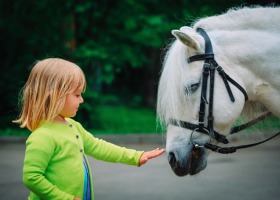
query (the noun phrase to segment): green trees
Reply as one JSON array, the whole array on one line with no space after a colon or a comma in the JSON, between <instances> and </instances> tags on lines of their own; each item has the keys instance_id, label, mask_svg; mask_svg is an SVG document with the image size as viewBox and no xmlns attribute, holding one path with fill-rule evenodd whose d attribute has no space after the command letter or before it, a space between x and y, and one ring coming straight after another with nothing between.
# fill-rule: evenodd
<instances>
[{"instance_id":1,"label":"green trees","mask_svg":"<svg viewBox=\"0 0 280 200\"><path fill-rule=\"evenodd\" d=\"M234 1L210 0L204 1L176 0L170 1L148 0L137 1L129 0L104 0L100 1L84 0L80 1L68 0L42 0L38 1L28 0L0 0L0 51L1 59L0 88L2 96L1 100L2 104L0 108L1 117L0 124L2 129L12 126L11 120L15 118L17 113L16 109L19 92L27 78L32 65L36 60L48 57L61 57L77 63L84 71L87 77L87 91L84 96L86 101L78 117L91 120L90 116L96 111L95 107L102 104L148 107L154 110L156 97L157 85L165 47L173 40L170 31L183 25L188 25L199 17L221 13L233 6L239 5L246 1L238 0Z\"/></svg>"}]
</instances>

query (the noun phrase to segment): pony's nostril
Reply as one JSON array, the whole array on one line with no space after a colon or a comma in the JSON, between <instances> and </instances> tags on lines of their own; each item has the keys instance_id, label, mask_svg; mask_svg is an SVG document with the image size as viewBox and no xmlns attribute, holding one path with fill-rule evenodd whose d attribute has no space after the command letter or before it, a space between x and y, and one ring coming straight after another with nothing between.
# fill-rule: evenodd
<instances>
[{"instance_id":1,"label":"pony's nostril","mask_svg":"<svg viewBox=\"0 0 280 200\"><path fill-rule=\"evenodd\" d=\"M171 166L175 166L177 161L176 162L176 157L174 153L172 152L170 152L169 155L169 162Z\"/></svg>"}]
</instances>

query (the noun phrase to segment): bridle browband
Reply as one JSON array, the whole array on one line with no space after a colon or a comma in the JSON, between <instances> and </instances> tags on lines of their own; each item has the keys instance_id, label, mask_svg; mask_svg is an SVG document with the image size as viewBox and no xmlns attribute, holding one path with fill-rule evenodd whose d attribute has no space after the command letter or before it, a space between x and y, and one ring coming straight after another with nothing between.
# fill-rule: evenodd
<instances>
[{"instance_id":1,"label":"bridle browband","mask_svg":"<svg viewBox=\"0 0 280 200\"><path fill-rule=\"evenodd\" d=\"M208 35L202 28L198 28L197 31L205 40L205 53L189 57L187 60L188 63L196 61L204 60L203 71L202 70L201 95L199 113L198 124L194 124L189 122L184 121L175 119L170 119L169 124L187 129L194 130L191 134L191 140L194 132L198 132L206 134L210 136L210 142L208 142L202 146L199 145L192 141L196 148L204 147L213 151L220 153L233 153L238 149L245 148L257 145L267 141L275 137L280 134L280 132L269 138L261 142L251 144L247 145L243 145L235 147L220 147L216 145L211 144L211 138L215 139L219 142L225 144L229 143L226 137L222 135L214 130L213 102L214 92L214 88L215 70L217 70L223 81L228 94L231 101L235 103L235 99L230 87L229 82L237 88L243 93L245 100L248 100L248 96L246 90L229 76L215 60L213 51L211 41ZM233 134L242 130L262 120L272 113L267 113L245 124L237 126L232 128L230 134ZM205 123L205 114L206 104L208 104L208 117L207 115L208 122L206 127ZM208 79L210 75L209 86L209 99L207 102L207 93Z\"/></svg>"}]
</instances>

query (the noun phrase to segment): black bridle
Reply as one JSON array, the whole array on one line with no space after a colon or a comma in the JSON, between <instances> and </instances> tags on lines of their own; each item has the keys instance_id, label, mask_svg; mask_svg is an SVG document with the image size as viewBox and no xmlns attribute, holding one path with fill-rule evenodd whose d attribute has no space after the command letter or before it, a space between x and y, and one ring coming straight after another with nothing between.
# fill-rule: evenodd
<instances>
[{"instance_id":1,"label":"black bridle","mask_svg":"<svg viewBox=\"0 0 280 200\"><path fill-rule=\"evenodd\" d=\"M211 138L215 139L219 142L225 144L229 143L226 137L219 133L214 130L213 102L214 92L214 88L215 70L217 70L223 81L228 94L231 101L235 103L235 99L230 87L229 82L232 84L242 92L246 101L248 97L247 93L244 88L231 78L218 64L215 60L213 51L211 41L208 35L202 28L198 28L197 31L205 40L205 53L203 54L195 55L188 58L188 63L201 60L204 60L202 75L202 84L198 124L194 124L189 122L184 121L175 119L170 119L169 124L187 129L194 130L191 134L191 140L194 132L198 132L206 134L210 136L210 142L208 142L202 146L198 145L193 141L195 148L203 147L221 153L233 153L238 149L245 148L257 145L271 139L276 136L280 134L280 132L276 134L270 138L261 142L256 143L247 145L243 145L235 147L220 147L216 145L211 144ZM238 132L262 120L266 117L270 115L270 113L267 113L245 124L232 128L230 134ZM205 123L205 114L206 104L208 104L208 117L207 115L208 122L206 127ZM207 101L207 95L208 79L210 75L209 86L209 101Z\"/></svg>"}]
</instances>

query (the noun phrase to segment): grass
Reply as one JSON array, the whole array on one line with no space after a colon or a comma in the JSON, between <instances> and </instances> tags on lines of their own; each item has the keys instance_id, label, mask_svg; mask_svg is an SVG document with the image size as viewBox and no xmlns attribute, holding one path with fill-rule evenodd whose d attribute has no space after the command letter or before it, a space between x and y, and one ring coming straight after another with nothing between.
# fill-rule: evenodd
<instances>
[{"instance_id":1,"label":"grass","mask_svg":"<svg viewBox=\"0 0 280 200\"><path fill-rule=\"evenodd\" d=\"M115 106L99 106L95 108L94 112L89 116L88 121L83 120L79 120L85 127L86 123L91 124L92 129L88 129L91 133L98 134L148 134L157 133L162 129L157 126L156 119L156 115L155 110L151 109L141 108L137 107ZM271 117L263 123L257 124L251 128L247 128L248 131L255 129L263 131L267 130L280 129L280 120L275 117ZM4 130L0 130L0 136L27 136L31 132L25 129L15 128L9 128Z\"/></svg>"},{"instance_id":2,"label":"grass","mask_svg":"<svg viewBox=\"0 0 280 200\"><path fill-rule=\"evenodd\" d=\"M30 131L26 129L16 128L8 128L4 130L0 130L0 136L17 136L21 137L28 136L30 133Z\"/></svg>"},{"instance_id":3,"label":"grass","mask_svg":"<svg viewBox=\"0 0 280 200\"><path fill-rule=\"evenodd\" d=\"M279 129L280 127L280 119L274 116L271 116L264 120L259 122L254 125L247 128L245 129L251 131L249 130L257 129L262 131L269 130ZM243 124L243 123L238 121L235 125L238 125Z\"/></svg>"},{"instance_id":4,"label":"grass","mask_svg":"<svg viewBox=\"0 0 280 200\"><path fill-rule=\"evenodd\" d=\"M129 134L133 133L142 134L157 133L156 116L155 110L151 109L141 108L137 107L115 106L99 106L95 108L93 113L88 117L88 121L78 120L83 126L90 124L93 129L86 129L90 132L96 134ZM26 129L21 129L16 127L14 128L9 128L4 130L0 130L0 136L27 136L31 133Z\"/></svg>"},{"instance_id":5,"label":"grass","mask_svg":"<svg viewBox=\"0 0 280 200\"><path fill-rule=\"evenodd\" d=\"M96 115L97 116L93 117L93 122L100 122L96 126L93 131L96 133L106 134L109 133L119 134L136 133L156 133L157 129L156 120L156 115L155 111L151 109L141 108L131 108L123 106L99 106L96 110Z\"/></svg>"}]
</instances>

